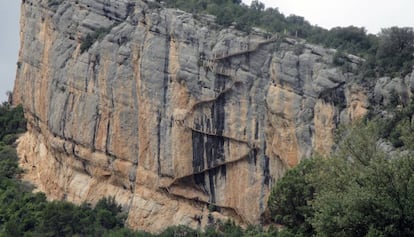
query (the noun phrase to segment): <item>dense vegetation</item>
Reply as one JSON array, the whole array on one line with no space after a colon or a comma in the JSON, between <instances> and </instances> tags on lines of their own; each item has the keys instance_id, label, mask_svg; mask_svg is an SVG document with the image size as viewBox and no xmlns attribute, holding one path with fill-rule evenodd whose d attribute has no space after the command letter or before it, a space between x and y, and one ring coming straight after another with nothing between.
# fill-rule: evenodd
<instances>
[{"instance_id":1,"label":"dense vegetation","mask_svg":"<svg viewBox=\"0 0 414 237\"><path fill-rule=\"evenodd\" d=\"M283 236L283 232L279 233L273 229L265 231L260 227L253 226L243 229L231 221L222 222L211 217L211 222L205 231L191 229L184 226L178 226L170 227L158 235L140 231L136 232L129 229L124 226L126 215L121 206L116 203L112 197L103 197L95 206L85 203L79 206L65 201L56 201L48 202L44 193L32 193L33 187L28 183L22 182L19 178L23 171L18 166L18 159L14 145L17 135L25 131L26 122L23 116L22 106L12 107L6 102L0 105L0 192L0 236L8 236L12 237L21 236L54 236L58 237L69 236L97 236L116 237L120 236L133 237L173 237L177 236L188 237L198 236L203 237L252 236Z\"/></svg>"},{"instance_id":2,"label":"dense vegetation","mask_svg":"<svg viewBox=\"0 0 414 237\"><path fill-rule=\"evenodd\" d=\"M346 27L338 27L328 30L312 25L301 16L293 15L286 16L280 12L277 8L265 8L264 4L256 0L252 1L250 7L240 2L242 0L165 0L168 7L173 7L181 9L194 14L205 13L211 14L216 16L216 22L225 27L233 25L238 29L247 32L251 31L253 27L258 27L265 30L270 33L279 33L294 37L298 37L303 38L312 43L320 44L328 47L338 49L340 55L343 52L354 54L362 57L366 59L361 71L361 75L365 77L377 77L386 75L393 76L403 76L410 72L414 63L414 33L412 28L408 27L402 28L394 27L382 30L378 35L368 34L366 29L352 26ZM337 64L343 64L347 62L338 59Z\"/></svg>"},{"instance_id":3,"label":"dense vegetation","mask_svg":"<svg viewBox=\"0 0 414 237\"><path fill-rule=\"evenodd\" d=\"M342 131L339 137L337 150L330 159L317 157L303 162L291 170L276 184L269 198L269 208L272 222L283 226L282 231L271 228L265 232L261 227L253 226L243 229L230 221L225 222L213 221L204 231L191 229L184 226L169 227L159 235L155 235L144 232L135 232L124 227L125 214L113 198L107 197L100 200L95 206L85 203L79 206L63 201L48 202L43 193L32 193L32 186L17 179L23 171L18 167L16 150L12 146L16 136L9 136L24 131L24 120L21 106L13 108L6 103L0 106L0 115L2 138L0 145L0 236L159 236L165 237L174 236L203 236L207 237L246 236L414 236L414 212L414 162L412 150L414 146L412 117L414 116L414 105L410 104L403 108L395 108L389 112L392 116L381 118L373 117ZM399 144L399 150L392 153L385 153L381 147L389 141ZM382 139L381 145L377 142Z\"/></svg>"},{"instance_id":4,"label":"dense vegetation","mask_svg":"<svg viewBox=\"0 0 414 237\"><path fill-rule=\"evenodd\" d=\"M1 113L0 122L0 141L7 145L11 145L17 137L16 133L17 134L21 133L25 131L26 122L23 115L23 110L21 106L12 109L6 101L0 107L0 115Z\"/></svg>"},{"instance_id":5,"label":"dense vegetation","mask_svg":"<svg viewBox=\"0 0 414 237\"><path fill-rule=\"evenodd\" d=\"M293 235L308 236L414 236L414 211L414 156L413 152L414 142L412 118L414 114L413 106L409 106L401 111L391 111L395 115L385 119L373 118L342 131L336 152L330 159L315 158L303 162L295 168L291 170L278 182L273 190L269 199L269 208L274 221L285 226L287 231ZM400 145L399 150L386 153L387 147L387 140L396 142Z\"/></svg>"},{"instance_id":6,"label":"dense vegetation","mask_svg":"<svg viewBox=\"0 0 414 237\"><path fill-rule=\"evenodd\" d=\"M336 152L329 159L318 157L306 160L287 172L272 190L268 203L272 222L283 226L283 230L279 231L271 228L265 232L261 227L253 226L243 229L232 222L212 222L205 231L193 230L184 226L170 227L157 236L314 236L414 236L414 160L413 156L414 146L413 125L414 105L410 104L401 110L394 109L391 116L384 118L370 117L362 122L342 131ZM13 108L6 103L0 105L0 236L156 236L145 232L135 232L124 227L126 215L121 208L111 197L104 197L95 206L85 203L79 206L63 201L48 202L43 193L32 193L32 186L17 179L24 171L18 167L16 150L13 145L19 133L24 132L26 122L23 117L23 110L20 106ZM377 35L368 34L364 28L352 27L338 27L328 30L312 25L302 17L294 15L285 16L276 9L266 7L260 2L256 0L249 6L242 4L240 0L165 0L167 6L179 8L194 14L207 13L215 15L217 23L225 27L233 25L237 29L248 32L255 27L260 27L271 34L275 32L289 36L303 38L310 42L338 49L334 63L339 66L347 63L340 56L345 53L355 54L366 59L359 72L362 77L403 76L410 72L414 63L414 30L408 27L402 28L395 27L384 29ZM100 40L110 30L102 28L84 38L81 47L82 52L87 51L96 40ZM398 151L386 154L384 147L388 143L384 142L389 141ZM58 5L61 0L48 0L50 6Z\"/></svg>"},{"instance_id":7,"label":"dense vegetation","mask_svg":"<svg viewBox=\"0 0 414 237\"><path fill-rule=\"evenodd\" d=\"M0 107L0 220L0 230L1 236L72 236L77 234L81 236L100 236L109 235L113 232L121 231L128 232L123 229L124 214L123 216L120 206L117 205L112 198L104 198L98 202L94 208L87 204L79 206L66 202L57 201L47 202L44 193L38 193L35 194L31 192L32 188L29 184L21 182L18 178L23 171L18 166L18 158L13 144L17 138L17 134L25 131L26 122L23 116L23 110L21 106L15 107L10 107L8 103L3 103Z\"/></svg>"}]
</instances>

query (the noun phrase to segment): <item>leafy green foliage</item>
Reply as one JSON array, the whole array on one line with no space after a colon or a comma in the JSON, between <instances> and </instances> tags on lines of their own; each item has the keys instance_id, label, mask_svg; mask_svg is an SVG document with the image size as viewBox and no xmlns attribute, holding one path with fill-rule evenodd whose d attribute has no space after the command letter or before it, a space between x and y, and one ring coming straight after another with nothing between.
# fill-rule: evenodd
<instances>
[{"instance_id":1,"label":"leafy green foliage","mask_svg":"<svg viewBox=\"0 0 414 237\"><path fill-rule=\"evenodd\" d=\"M397 28L399 27L390 27L392 28L383 29L379 35L379 46L377 52L377 58L378 68L382 69L382 74L393 74L399 72L404 75L411 72L414 59L414 33L413 28L409 27Z\"/></svg>"},{"instance_id":2,"label":"leafy green foliage","mask_svg":"<svg viewBox=\"0 0 414 237\"><path fill-rule=\"evenodd\" d=\"M250 6L245 5L237 0L205 0L201 1L193 0L188 1L182 0L167 0L166 3L168 7L172 7L179 8L185 11L197 14L198 13L208 13L216 16L217 23L226 27L234 24L237 29L248 32L254 27L260 27L270 32L282 32L288 30L301 37L304 37L305 31L307 34L310 24L301 17L292 15L287 18L276 9L271 8L265 9L265 5L259 1L256 0L252 1Z\"/></svg>"},{"instance_id":3,"label":"leafy green foliage","mask_svg":"<svg viewBox=\"0 0 414 237\"><path fill-rule=\"evenodd\" d=\"M56 201L48 202L44 193L32 193L32 188L17 178L23 172L18 166L18 158L15 148L2 142L0 146L0 236L51 236L94 236L117 237L121 236L128 237L145 237L160 236L165 237L186 236L190 237L197 236L214 237L235 236L275 236L277 232L272 229L267 232L260 228L252 226L245 230L231 221L219 222L210 225L205 232L191 229L185 226L176 226L170 227L157 236L149 233L140 231L135 232L124 227L126 216L121 206L116 203L114 197L105 197L98 201L94 207L87 203L78 206L64 201ZM11 108L7 103L0 107L0 130L4 141L15 140L17 132L23 132L25 127L25 121L23 117L23 111L21 107Z\"/></svg>"},{"instance_id":4,"label":"leafy green foliage","mask_svg":"<svg viewBox=\"0 0 414 237\"><path fill-rule=\"evenodd\" d=\"M386 139L392 143L394 147L404 147L410 150L414 150L414 136L412 135L414 132L414 125L412 119L414 115L414 103L412 102L400 110L397 106L397 108L391 108L389 112L391 116L377 121L379 127L378 131L381 138Z\"/></svg>"},{"instance_id":5,"label":"leafy green foliage","mask_svg":"<svg viewBox=\"0 0 414 237\"><path fill-rule=\"evenodd\" d=\"M377 142L381 135L379 122L375 120L343 129L337 152L329 159L313 159L301 164L289 172L278 183L273 190L269 199L269 208L275 221L286 226L286 234L309 236L314 234L318 236L413 236L414 228L410 223L414 223L414 215L411 211L414 205L414 159L410 153L391 158L379 148Z\"/></svg>"},{"instance_id":6,"label":"leafy green foliage","mask_svg":"<svg viewBox=\"0 0 414 237\"><path fill-rule=\"evenodd\" d=\"M139 232L127 235L128 231L124 227L124 216L119 205L116 204L114 198L104 198L98 202L94 208L87 204L79 206L66 202L59 201L47 202L44 193L32 193L31 188L17 179L22 170L18 166L18 157L15 148L9 145L17 138L17 134L25 131L26 122L23 116L23 110L21 106L13 108L5 102L0 108L0 137L2 141L0 144L0 236L7 236L101 236L105 234L109 235L113 232L126 234L124 236L146 236L144 232Z\"/></svg>"},{"instance_id":7,"label":"leafy green foliage","mask_svg":"<svg viewBox=\"0 0 414 237\"><path fill-rule=\"evenodd\" d=\"M203 237L263 237L278 236L278 230L270 228L267 231L258 226L248 226L245 230L240 227L234 223L234 221L228 220L223 223L219 221L213 225L209 225L205 230L206 231L194 230L185 226L173 226L168 228L157 236L162 237L176 237L174 236L192 237L196 236Z\"/></svg>"},{"instance_id":8,"label":"leafy green foliage","mask_svg":"<svg viewBox=\"0 0 414 237\"><path fill-rule=\"evenodd\" d=\"M167 7L175 7L194 14L203 13L211 14L216 16L216 22L220 25L227 27L233 25L241 31L250 32L254 27L258 27L270 33L277 33L295 37L303 38L312 43L320 44L326 47L335 48L342 52L351 53L366 59L362 66L360 72L363 78L368 77L375 77L392 74L405 75L411 71L414 63L413 57L414 49L413 43L414 37L412 28L408 27L401 28L395 27L383 29L379 35L367 34L366 29L353 26L343 27L337 27L327 30L320 27L311 25L307 20L300 16L294 15L285 16L276 8L265 8L264 4L256 0L252 1L250 7L240 2L242 1L226 0L165 0ZM350 71L345 62L335 61L344 66L347 71Z\"/></svg>"},{"instance_id":9,"label":"leafy green foliage","mask_svg":"<svg viewBox=\"0 0 414 237\"><path fill-rule=\"evenodd\" d=\"M365 54L369 52L375 42L375 39L373 35L367 35L366 30L362 28L351 26L346 27L335 27L328 31L323 35L327 36L322 40L322 44L328 47L335 48L339 50L346 51L346 52L363 56ZM316 43L320 43L317 40Z\"/></svg>"},{"instance_id":10,"label":"leafy green foliage","mask_svg":"<svg viewBox=\"0 0 414 237\"><path fill-rule=\"evenodd\" d=\"M352 172L356 164L349 162L343 164L343 168L339 170L340 174L333 177L330 174L331 182L338 182L342 181L342 185L333 189L327 188L322 188L313 204L315 211L314 217L311 221L317 233L323 236L367 236L373 231L385 236L410 236L414 234L413 229L408 223L412 223L413 219L412 215L407 209L412 207L414 199L410 197L413 183L414 161L411 157L392 160L379 158L371 161L369 165L357 168L358 171ZM341 174L345 170L350 173Z\"/></svg>"},{"instance_id":11,"label":"leafy green foliage","mask_svg":"<svg viewBox=\"0 0 414 237\"><path fill-rule=\"evenodd\" d=\"M22 171L18 168L17 159L17 155L16 151L13 147L9 146L0 146L0 175L1 177L12 178L17 174L21 172Z\"/></svg>"},{"instance_id":12,"label":"leafy green foliage","mask_svg":"<svg viewBox=\"0 0 414 237\"><path fill-rule=\"evenodd\" d=\"M1 141L9 145L11 145L15 140L17 138L16 135L17 134L25 132L26 128L26 120L24 119L22 106L12 107L9 104L5 103L0 106L0 141Z\"/></svg>"},{"instance_id":13,"label":"leafy green foliage","mask_svg":"<svg viewBox=\"0 0 414 237\"><path fill-rule=\"evenodd\" d=\"M99 202L107 204L93 207L87 204L79 206L66 202L60 201L47 202L44 194L40 193L34 194L25 189L23 185L17 180L9 177L11 175L3 176L3 173L0 177L0 231L7 236L21 236L25 235L48 236L72 236L76 235L85 236L101 236L104 234L109 234L113 231L117 232L123 230L123 219L119 218L120 209L116 209L115 214L111 203L106 203L109 199L103 199ZM3 170L3 161L4 157L0 156L1 160L0 169ZM18 163L15 163L16 168Z\"/></svg>"},{"instance_id":14,"label":"leafy green foliage","mask_svg":"<svg viewBox=\"0 0 414 237\"><path fill-rule=\"evenodd\" d=\"M308 223L308 218L312 216L313 212L311 207L308 202L313 200L315 189L311 183L306 179L306 175L314 171L318 162L314 160L305 160L299 164L296 168L289 170L281 180L276 185L272 190L268 202L268 206L271 213L273 213L273 218L275 222L283 225L293 230L294 232L311 234L313 232L310 223Z\"/></svg>"},{"instance_id":15,"label":"leafy green foliage","mask_svg":"<svg viewBox=\"0 0 414 237\"><path fill-rule=\"evenodd\" d=\"M188 227L184 226L172 226L174 227L169 227L158 236L163 237L168 237L181 236L186 237L195 236L199 235L199 232Z\"/></svg>"}]
</instances>

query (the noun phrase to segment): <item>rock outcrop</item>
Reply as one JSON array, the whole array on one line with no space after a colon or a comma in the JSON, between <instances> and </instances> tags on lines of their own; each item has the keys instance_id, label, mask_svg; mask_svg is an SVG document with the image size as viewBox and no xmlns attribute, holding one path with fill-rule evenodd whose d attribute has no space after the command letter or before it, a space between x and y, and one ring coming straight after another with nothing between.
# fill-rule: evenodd
<instances>
[{"instance_id":1,"label":"rock outcrop","mask_svg":"<svg viewBox=\"0 0 414 237\"><path fill-rule=\"evenodd\" d=\"M51 199L64 199L79 203L85 201L94 202L105 196L114 196L128 213L127 224L134 228L158 232L170 225L184 224L195 228L203 226L217 218L231 217L240 223L259 223L265 210L269 190L285 170L315 153L328 154L333 146L333 132L339 123L348 122L365 114L369 103L364 89L352 83L352 74L347 74L332 66L334 51L292 39L253 33L249 35L232 29L219 29L211 16L197 16L174 9L159 8L155 3L131 0L81 0L73 1L51 0L24 0L21 9L21 46L14 92L14 103L23 103L28 121L28 132L21 138L18 148L22 166L26 169L25 179L30 180ZM358 65L358 59L350 56L351 63ZM378 86L378 94L385 97Z\"/></svg>"}]
</instances>

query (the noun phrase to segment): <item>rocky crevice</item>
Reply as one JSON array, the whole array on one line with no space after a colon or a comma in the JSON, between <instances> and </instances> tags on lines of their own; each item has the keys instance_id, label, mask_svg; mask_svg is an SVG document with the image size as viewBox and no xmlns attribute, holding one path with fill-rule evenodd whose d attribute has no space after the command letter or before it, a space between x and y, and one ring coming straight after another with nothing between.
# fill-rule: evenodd
<instances>
[{"instance_id":1,"label":"rocky crevice","mask_svg":"<svg viewBox=\"0 0 414 237\"><path fill-rule=\"evenodd\" d=\"M105 196L113 196L128 212L127 224L134 228L157 232L169 226L182 224L197 228L208 224L210 218L233 218L242 224L257 224L261 222L270 188L286 170L315 153L328 154L332 146L333 132L338 124L351 121L364 115L369 105L368 97L361 86L349 83L353 79L331 64L335 51L297 40L257 33L248 34L231 29L221 29L210 27L214 22L207 16L200 16L204 21L197 20L190 14L174 9L150 8L145 1L85 0L67 1L48 7L47 0L37 1L25 0L23 4L21 21L22 39L14 93L15 103L23 103L28 121L28 132L21 140L18 148L22 165L28 171L23 177L31 181L51 199L65 199L75 202L94 202ZM82 52L81 48L86 36L101 28L107 29L103 35ZM378 100L386 101L387 95L378 86ZM391 79L383 79L385 87L395 85ZM299 44L305 46L302 53L294 50ZM217 211L208 210L209 204L218 207Z\"/></svg>"}]
</instances>

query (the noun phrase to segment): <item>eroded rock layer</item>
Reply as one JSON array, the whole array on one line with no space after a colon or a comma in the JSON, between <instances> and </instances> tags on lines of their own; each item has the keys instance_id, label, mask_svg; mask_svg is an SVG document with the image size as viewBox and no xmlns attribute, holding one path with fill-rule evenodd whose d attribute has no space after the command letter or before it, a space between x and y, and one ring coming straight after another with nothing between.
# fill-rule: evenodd
<instances>
[{"instance_id":1,"label":"eroded rock layer","mask_svg":"<svg viewBox=\"0 0 414 237\"><path fill-rule=\"evenodd\" d=\"M23 0L21 14L21 47L14 93L14 103L23 103L28 121L28 132L21 138L18 149L23 167L27 170L25 178L33 182L51 199L64 199L79 203L84 201L93 202L105 196L113 196L128 212L128 225L134 228L157 232L171 225L183 224L196 228L204 225L216 218L230 217L241 223L259 223L265 210L269 190L286 169L293 166L313 153L328 154L333 144L333 131L340 122L347 122L366 113L369 101L363 89L349 82L353 77L332 66L334 51L290 39L259 33L248 34L218 27L211 16L195 16L178 10L159 8L139 0L79 0L75 1ZM357 67L358 60L351 56L348 62Z\"/></svg>"}]
</instances>

